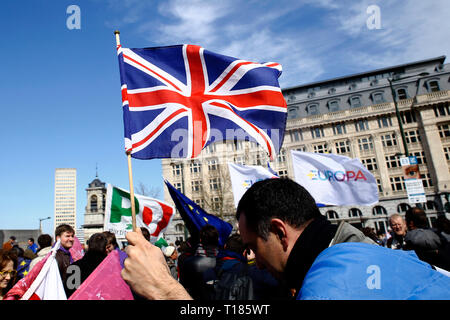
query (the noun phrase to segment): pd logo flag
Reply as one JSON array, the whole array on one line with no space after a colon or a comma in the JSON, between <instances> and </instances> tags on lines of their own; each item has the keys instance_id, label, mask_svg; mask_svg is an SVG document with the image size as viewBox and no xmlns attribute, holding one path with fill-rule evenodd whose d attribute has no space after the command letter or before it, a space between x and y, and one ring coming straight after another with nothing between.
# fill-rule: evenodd
<instances>
[{"instance_id":1,"label":"pd logo flag","mask_svg":"<svg viewBox=\"0 0 450 320\"><path fill-rule=\"evenodd\" d=\"M228 165L234 198L235 206L237 208L239 202L242 197L247 190L256 182L267 179L278 178L275 174L268 170L260 166L249 166L231 163L228 163Z\"/></svg>"},{"instance_id":2,"label":"pd logo flag","mask_svg":"<svg viewBox=\"0 0 450 320\"><path fill-rule=\"evenodd\" d=\"M328 205L372 205L378 203L378 191L376 179L364 166L359 160L339 155L303 152L291 150L295 181L308 190L308 191L317 202Z\"/></svg>"},{"instance_id":3,"label":"pd logo flag","mask_svg":"<svg viewBox=\"0 0 450 320\"><path fill-rule=\"evenodd\" d=\"M114 233L117 238L125 238L126 232L132 231L132 217L130 196L129 192L109 184L108 183L107 190L105 214L104 229ZM159 236L166 228L172 219L174 212L174 207L162 201L140 195L135 194L136 223L137 227L144 227L148 229L150 233L152 241L156 241Z\"/></svg>"}]
</instances>

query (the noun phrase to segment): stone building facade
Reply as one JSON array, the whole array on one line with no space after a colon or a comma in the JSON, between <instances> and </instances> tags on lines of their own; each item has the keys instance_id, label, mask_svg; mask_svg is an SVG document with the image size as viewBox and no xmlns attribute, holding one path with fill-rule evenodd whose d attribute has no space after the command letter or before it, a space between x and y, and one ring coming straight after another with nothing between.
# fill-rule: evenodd
<instances>
[{"instance_id":1,"label":"stone building facade","mask_svg":"<svg viewBox=\"0 0 450 320\"><path fill-rule=\"evenodd\" d=\"M409 154L417 157L421 177L428 202L420 204L426 211L431 227L439 214L450 214L450 199L450 64L445 64L445 56L435 58L361 73L284 89L282 91L287 103L288 120L281 152L270 165L279 175L294 178L290 150L324 153L333 153L359 159L377 179L379 194L379 203L373 206L328 206L319 209L334 223L344 220L358 227L372 227L377 231L387 231L387 217L394 213L403 214L412 205L408 201L400 160L404 154L403 139L407 146ZM227 166L228 161L242 164L267 166L268 157L256 143L240 141L227 141L210 144L196 159L182 160L166 159L162 161L163 176L176 187L211 213L219 215L235 224L233 198ZM170 239L185 239L186 235L181 217L177 214L165 234ZM165 189L165 201L172 202L169 194ZM397 114L394 100L399 108Z\"/></svg>"},{"instance_id":2,"label":"stone building facade","mask_svg":"<svg viewBox=\"0 0 450 320\"><path fill-rule=\"evenodd\" d=\"M106 199L106 184L96 177L88 186L86 189L87 195L87 204L85 208L84 221L83 230L84 228L84 237L85 243L89 239L92 234L99 232L103 232L105 211Z\"/></svg>"}]
</instances>

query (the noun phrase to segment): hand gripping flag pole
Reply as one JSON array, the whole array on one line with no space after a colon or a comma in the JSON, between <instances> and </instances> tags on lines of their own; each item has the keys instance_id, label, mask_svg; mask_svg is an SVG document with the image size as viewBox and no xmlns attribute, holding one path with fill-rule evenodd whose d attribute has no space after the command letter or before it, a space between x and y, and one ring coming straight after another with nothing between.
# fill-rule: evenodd
<instances>
[{"instance_id":1,"label":"hand gripping flag pole","mask_svg":"<svg viewBox=\"0 0 450 320\"><path fill-rule=\"evenodd\" d=\"M136 232L136 220L135 203L134 199L135 199L134 195L133 180L132 175L131 154L131 150L130 150L126 152L127 156L128 164L128 170L130 189L130 197L132 216L132 224L133 232ZM117 48L118 50L121 46L120 41L120 33L117 29L114 33L116 38L116 42Z\"/></svg>"}]
</instances>

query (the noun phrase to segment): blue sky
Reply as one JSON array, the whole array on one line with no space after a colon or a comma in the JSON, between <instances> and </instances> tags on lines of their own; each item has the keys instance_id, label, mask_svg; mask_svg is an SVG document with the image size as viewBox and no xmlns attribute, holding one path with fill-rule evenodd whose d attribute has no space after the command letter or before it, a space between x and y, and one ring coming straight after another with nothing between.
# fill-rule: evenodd
<instances>
[{"instance_id":1,"label":"blue sky","mask_svg":"<svg viewBox=\"0 0 450 320\"><path fill-rule=\"evenodd\" d=\"M77 207L78 225L82 224L86 201L86 187L95 177L96 163L100 180L129 189L126 157L124 151L119 73L113 31L119 28L123 47L146 47L189 43L201 45L209 50L243 59L261 62L272 61L282 64L284 70L279 82L283 88L374 69L449 54L450 4L447 0L391 0L349 1L307 0L303 1L281 0L225 0L221 1L189 0L150 1L138 0L27 0L1 1L0 20L2 43L0 54L2 110L0 137L3 146L0 161L1 196L0 229L34 229L39 227L39 218L53 215L54 169L64 167L77 167ZM160 160L133 160L133 176L135 184L142 183L149 188L159 189L162 198L163 188ZM66 22L71 15L65 12L71 4L80 7L81 29L68 30ZM380 28L371 28L366 22L373 14L366 9L375 4L380 10ZM43 222L43 230L52 234L53 220Z\"/></svg>"}]
</instances>

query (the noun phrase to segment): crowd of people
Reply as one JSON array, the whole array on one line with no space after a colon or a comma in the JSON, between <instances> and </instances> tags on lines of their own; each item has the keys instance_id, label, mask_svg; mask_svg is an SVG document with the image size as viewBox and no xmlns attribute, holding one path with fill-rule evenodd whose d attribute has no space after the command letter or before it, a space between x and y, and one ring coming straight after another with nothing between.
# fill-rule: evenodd
<instances>
[{"instance_id":1,"label":"crowd of people","mask_svg":"<svg viewBox=\"0 0 450 320\"><path fill-rule=\"evenodd\" d=\"M271 179L255 183L244 195L239 203L236 214L239 230L231 234L223 246L219 246L219 234L215 226L207 225L185 241L178 241L168 244L163 238L153 245L150 241L150 235L146 227L127 234L128 247L120 249L113 232L94 233L88 240L82 258L74 261L70 250L74 243L75 232L71 226L64 224L55 229L55 242L49 234L40 234L36 245L31 237L25 250L19 247L14 236L5 243L0 253L0 299L4 298L8 291L50 252L56 241L60 241L60 247L55 256L66 295L70 297L76 290L68 267L74 265L80 269L80 285L112 251L118 250L122 277L129 285L135 299L245 300L332 299L450 299L450 221L442 215L438 217L435 229L430 228L424 210L415 207L408 210L404 218L396 213L389 217L390 232L377 234L370 228L359 229L346 222L335 225L320 213L311 195L302 187L290 179ZM383 283L369 285L369 267L377 266L382 274Z\"/></svg>"}]
</instances>

